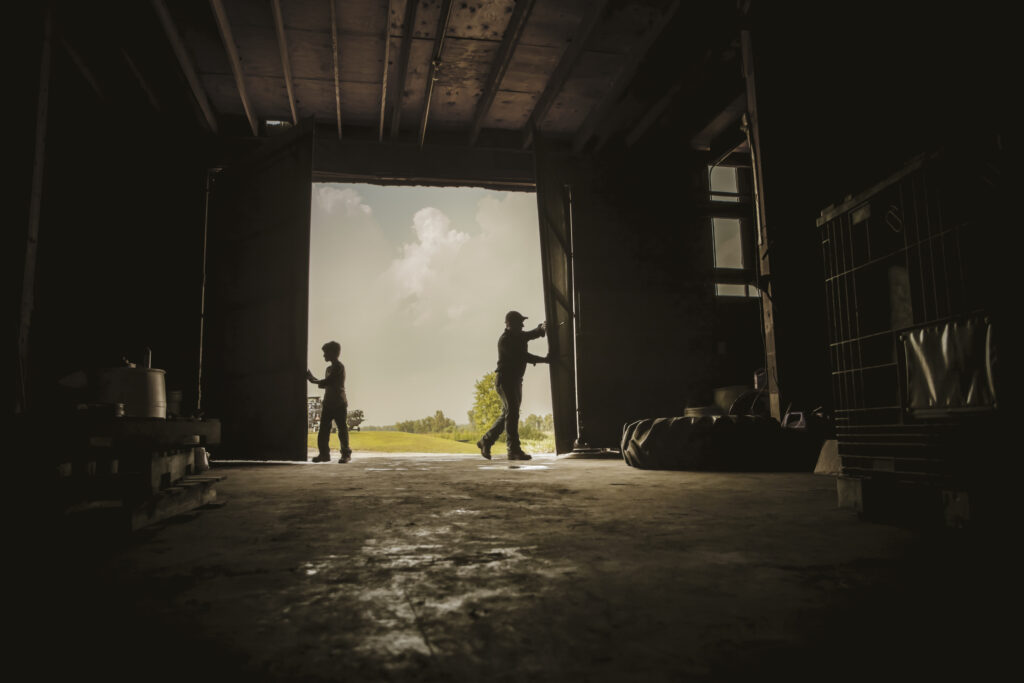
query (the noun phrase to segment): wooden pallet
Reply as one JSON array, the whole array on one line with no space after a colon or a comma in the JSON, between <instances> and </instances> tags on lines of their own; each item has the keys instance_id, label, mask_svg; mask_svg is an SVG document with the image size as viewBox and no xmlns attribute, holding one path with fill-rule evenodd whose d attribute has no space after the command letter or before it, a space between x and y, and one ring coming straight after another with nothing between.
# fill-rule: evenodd
<instances>
[{"instance_id":1,"label":"wooden pallet","mask_svg":"<svg viewBox=\"0 0 1024 683\"><path fill-rule=\"evenodd\" d=\"M183 478L168 487L161 490L143 502L127 510L130 517L130 527L132 531L177 515L185 513L216 501L217 495L214 485L226 477L222 475L191 475Z\"/></svg>"}]
</instances>

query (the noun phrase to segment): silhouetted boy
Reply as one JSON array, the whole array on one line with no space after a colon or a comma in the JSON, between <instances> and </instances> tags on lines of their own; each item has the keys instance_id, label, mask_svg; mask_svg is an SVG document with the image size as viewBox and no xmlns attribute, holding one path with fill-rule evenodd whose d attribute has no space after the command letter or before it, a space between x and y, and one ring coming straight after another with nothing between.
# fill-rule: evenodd
<instances>
[{"instance_id":1,"label":"silhouetted boy","mask_svg":"<svg viewBox=\"0 0 1024 683\"><path fill-rule=\"evenodd\" d=\"M336 423L339 438L341 455L338 462L345 463L351 459L347 426L347 397L345 391L345 369L340 360L340 344L334 341L323 344L324 360L329 362L324 379L319 381L308 368L305 376L312 383L325 390L322 406L320 426L318 436L318 444L319 454L312 462L328 462L330 452L329 441L332 420Z\"/></svg>"}]
</instances>

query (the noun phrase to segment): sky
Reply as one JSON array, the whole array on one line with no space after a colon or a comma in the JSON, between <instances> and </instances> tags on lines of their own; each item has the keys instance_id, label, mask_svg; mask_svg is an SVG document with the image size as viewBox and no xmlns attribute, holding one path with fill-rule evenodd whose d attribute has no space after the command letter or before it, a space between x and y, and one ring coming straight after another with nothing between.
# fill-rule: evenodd
<instances>
[{"instance_id":1,"label":"sky","mask_svg":"<svg viewBox=\"0 0 1024 683\"><path fill-rule=\"evenodd\" d=\"M350 410L363 409L366 425L389 426L398 421L423 418L440 410L459 424L467 424L477 379L496 368L498 338L504 328L504 314L513 308L528 317L527 329L544 320L543 295L536 199L533 193L495 191L473 188L400 187L363 184L315 183L312 196L308 360L315 376L322 377L326 367L320 346L331 339L340 343L347 377L346 386ZM550 382L547 365L527 366L521 415L551 413ZM545 337L529 343L531 353L544 356L548 351ZM323 392L309 385L310 397Z\"/></svg>"}]
</instances>

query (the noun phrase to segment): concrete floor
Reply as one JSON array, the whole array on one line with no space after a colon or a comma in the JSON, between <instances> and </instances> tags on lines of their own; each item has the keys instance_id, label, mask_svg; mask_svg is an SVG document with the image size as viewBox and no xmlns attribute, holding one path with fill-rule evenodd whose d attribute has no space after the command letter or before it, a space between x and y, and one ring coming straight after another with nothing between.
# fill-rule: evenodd
<instances>
[{"instance_id":1,"label":"concrete floor","mask_svg":"<svg viewBox=\"0 0 1024 683\"><path fill-rule=\"evenodd\" d=\"M615 461L536 459L527 463L443 455L356 455L350 464L270 464L214 468L228 477L216 487L223 507L204 509L139 532L129 543L105 543L83 537L50 544L32 622L39 631L33 678L86 672L100 680L193 680L500 681L994 680L1000 645L992 633L990 584L979 580L982 559L971 536L917 531L859 521L850 510L836 509L834 479L806 473L736 474L639 471Z\"/></svg>"}]
</instances>

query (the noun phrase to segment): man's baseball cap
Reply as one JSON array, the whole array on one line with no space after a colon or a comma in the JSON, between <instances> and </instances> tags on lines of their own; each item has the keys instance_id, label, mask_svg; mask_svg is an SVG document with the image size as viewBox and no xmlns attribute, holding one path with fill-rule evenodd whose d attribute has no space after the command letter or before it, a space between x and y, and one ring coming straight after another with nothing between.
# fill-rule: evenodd
<instances>
[{"instance_id":1,"label":"man's baseball cap","mask_svg":"<svg viewBox=\"0 0 1024 683\"><path fill-rule=\"evenodd\" d=\"M527 319L527 317L514 310L511 310L506 314L505 319L506 324L511 322L518 321L523 321Z\"/></svg>"}]
</instances>

